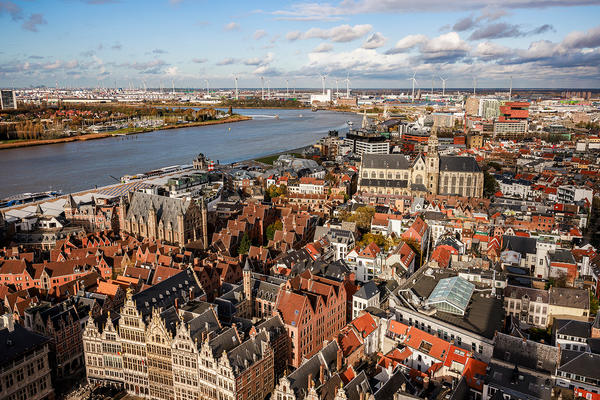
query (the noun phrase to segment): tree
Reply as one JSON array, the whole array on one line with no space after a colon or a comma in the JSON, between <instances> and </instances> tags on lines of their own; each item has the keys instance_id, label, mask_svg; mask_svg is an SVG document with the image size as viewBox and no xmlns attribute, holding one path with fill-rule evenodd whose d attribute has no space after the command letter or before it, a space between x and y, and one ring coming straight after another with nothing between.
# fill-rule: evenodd
<instances>
[{"instance_id":1,"label":"tree","mask_svg":"<svg viewBox=\"0 0 600 400\"><path fill-rule=\"evenodd\" d=\"M489 197L493 196L499 189L499 185L495 178L488 172L484 170L484 196Z\"/></svg>"},{"instance_id":2,"label":"tree","mask_svg":"<svg viewBox=\"0 0 600 400\"><path fill-rule=\"evenodd\" d=\"M400 243L400 239L390 236L385 236L381 234L369 233L365 233L362 237L358 244L362 247L366 246L373 242L379 247L384 249L386 251Z\"/></svg>"},{"instance_id":3,"label":"tree","mask_svg":"<svg viewBox=\"0 0 600 400\"><path fill-rule=\"evenodd\" d=\"M288 194L287 193L287 186L282 184L278 186L274 185L269 186L268 190L269 198L273 198Z\"/></svg>"},{"instance_id":4,"label":"tree","mask_svg":"<svg viewBox=\"0 0 600 400\"><path fill-rule=\"evenodd\" d=\"M599 300L593 294L591 290L589 291L590 299L590 316L593 315L594 315L598 312L599 308Z\"/></svg>"},{"instance_id":5,"label":"tree","mask_svg":"<svg viewBox=\"0 0 600 400\"><path fill-rule=\"evenodd\" d=\"M273 240L275 232L278 230L282 230L283 228L282 221L278 220L268 226L266 230L266 236L267 240Z\"/></svg>"},{"instance_id":6,"label":"tree","mask_svg":"<svg viewBox=\"0 0 600 400\"><path fill-rule=\"evenodd\" d=\"M367 231L370 229L371 221L375 213L375 208L368 206L363 206L358 208L352 213L346 212L341 215L342 220L349 222L356 222L357 227L363 231Z\"/></svg>"},{"instance_id":7,"label":"tree","mask_svg":"<svg viewBox=\"0 0 600 400\"><path fill-rule=\"evenodd\" d=\"M247 232L245 232L238 247L238 255L247 254L251 245L251 241L249 236Z\"/></svg>"}]
</instances>

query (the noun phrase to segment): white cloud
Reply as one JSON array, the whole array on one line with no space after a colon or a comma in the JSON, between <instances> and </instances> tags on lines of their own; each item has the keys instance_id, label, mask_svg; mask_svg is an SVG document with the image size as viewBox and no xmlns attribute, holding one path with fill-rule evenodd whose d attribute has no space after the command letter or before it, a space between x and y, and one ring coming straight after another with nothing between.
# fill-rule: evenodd
<instances>
[{"instance_id":1,"label":"white cloud","mask_svg":"<svg viewBox=\"0 0 600 400\"><path fill-rule=\"evenodd\" d=\"M497 44L492 42L486 41L487 42L482 42L477 45L472 54L477 57L484 59L491 59L500 58L508 55L512 53L512 50L507 47L503 46Z\"/></svg>"},{"instance_id":2,"label":"white cloud","mask_svg":"<svg viewBox=\"0 0 600 400\"><path fill-rule=\"evenodd\" d=\"M264 30L260 29L254 32L253 37L255 40L258 40L266 36L267 34L268 33Z\"/></svg>"},{"instance_id":3,"label":"white cloud","mask_svg":"<svg viewBox=\"0 0 600 400\"><path fill-rule=\"evenodd\" d=\"M363 44L362 47L366 49L373 49L381 47L384 45L387 39L379 32L375 32L377 33L373 33Z\"/></svg>"},{"instance_id":4,"label":"white cloud","mask_svg":"<svg viewBox=\"0 0 600 400\"><path fill-rule=\"evenodd\" d=\"M324 53L329 52L333 50L333 46L331 44L327 43L322 43L316 47L311 51L313 52Z\"/></svg>"},{"instance_id":5,"label":"white cloud","mask_svg":"<svg viewBox=\"0 0 600 400\"><path fill-rule=\"evenodd\" d=\"M226 24L224 28L226 31L230 31L239 30L240 26L238 23L234 22L229 22L231 23Z\"/></svg>"},{"instance_id":6,"label":"white cloud","mask_svg":"<svg viewBox=\"0 0 600 400\"><path fill-rule=\"evenodd\" d=\"M409 35L399 40L393 48L387 51L387 54L394 54L404 52L409 50L420 44L425 43L428 39L426 35L420 34L414 35Z\"/></svg>"},{"instance_id":7,"label":"white cloud","mask_svg":"<svg viewBox=\"0 0 600 400\"><path fill-rule=\"evenodd\" d=\"M305 32L293 31L287 33L286 38L291 41L299 39L305 39L318 38L335 42L349 42L364 36L371 31L372 26L367 24L363 25L356 25L352 26L345 24L346 25L341 25L327 29L317 28L312 28Z\"/></svg>"},{"instance_id":8,"label":"white cloud","mask_svg":"<svg viewBox=\"0 0 600 400\"><path fill-rule=\"evenodd\" d=\"M171 66L166 68L165 72L167 76L177 76L179 71L177 66Z\"/></svg>"},{"instance_id":9,"label":"white cloud","mask_svg":"<svg viewBox=\"0 0 600 400\"><path fill-rule=\"evenodd\" d=\"M563 47L572 48L593 48L600 47L600 26L598 26L586 31L588 32L574 31L567 35L561 44Z\"/></svg>"}]
</instances>

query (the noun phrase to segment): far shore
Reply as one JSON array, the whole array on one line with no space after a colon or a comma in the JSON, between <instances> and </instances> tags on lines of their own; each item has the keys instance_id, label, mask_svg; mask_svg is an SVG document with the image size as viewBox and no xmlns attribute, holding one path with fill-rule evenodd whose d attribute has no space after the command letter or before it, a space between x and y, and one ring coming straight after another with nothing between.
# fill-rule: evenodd
<instances>
[{"instance_id":1,"label":"far shore","mask_svg":"<svg viewBox=\"0 0 600 400\"><path fill-rule=\"evenodd\" d=\"M152 132L162 130L185 128L203 126L231 123L244 121L253 119L250 116L237 115L217 120L198 122L192 122L185 124L175 124L152 128L145 128L128 132L114 131L110 132L94 133L82 135L52 139L30 140L21 140L5 143L0 143L0 150L7 149L53 144L92 140L118 136L131 135Z\"/></svg>"}]
</instances>

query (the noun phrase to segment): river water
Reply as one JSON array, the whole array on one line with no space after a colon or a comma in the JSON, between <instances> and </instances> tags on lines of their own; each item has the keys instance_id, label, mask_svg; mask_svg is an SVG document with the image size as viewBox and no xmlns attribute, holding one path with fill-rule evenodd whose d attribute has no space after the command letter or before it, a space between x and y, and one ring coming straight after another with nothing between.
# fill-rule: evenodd
<instances>
[{"instance_id":1,"label":"river water","mask_svg":"<svg viewBox=\"0 0 600 400\"><path fill-rule=\"evenodd\" d=\"M235 112L253 117L253 120L227 124L166 130L122 137L113 137L104 139L0 150L0 198L20 193L53 190L61 190L66 193L117 183L111 176L118 178L126 174L140 173L162 167L180 164L191 164L197 153L204 153L208 158L226 163L254 158L315 143L317 139L326 135L329 130L336 129L343 135L347 130L347 120L359 125L361 119L360 115L325 111L264 109L244 109Z\"/></svg>"}]
</instances>

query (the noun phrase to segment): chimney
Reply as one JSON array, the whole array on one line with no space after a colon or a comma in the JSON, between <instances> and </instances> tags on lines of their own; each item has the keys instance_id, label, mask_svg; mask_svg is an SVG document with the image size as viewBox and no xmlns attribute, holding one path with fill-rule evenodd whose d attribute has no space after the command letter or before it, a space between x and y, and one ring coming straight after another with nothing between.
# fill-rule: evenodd
<instances>
[{"instance_id":1,"label":"chimney","mask_svg":"<svg viewBox=\"0 0 600 400\"><path fill-rule=\"evenodd\" d=\"M325 379L325 366L322 364L320 364L320 384L323 384Z\"/></svg>"},{"instance_id":2,"label":"chimney","mask_svg":"<svg viewBox=\"0 0 600 400\"><path fill-rule=\"evenodd\" d=\"M338 347L337 353L336 366L337 371L340 372L342 368L343 362L343 353L342 349Z\"/></svg>"},{"instance_id":3,"label":"chimney","mask_svg":"<svg viewBox=\"0 0 600 400\"><path fill-rule=\"evenodd\" d=\"M307 389L309 389L310 390L312 386L312 373L310 373L308 374L307 385Z\"/></svg>"}]
</instances>

